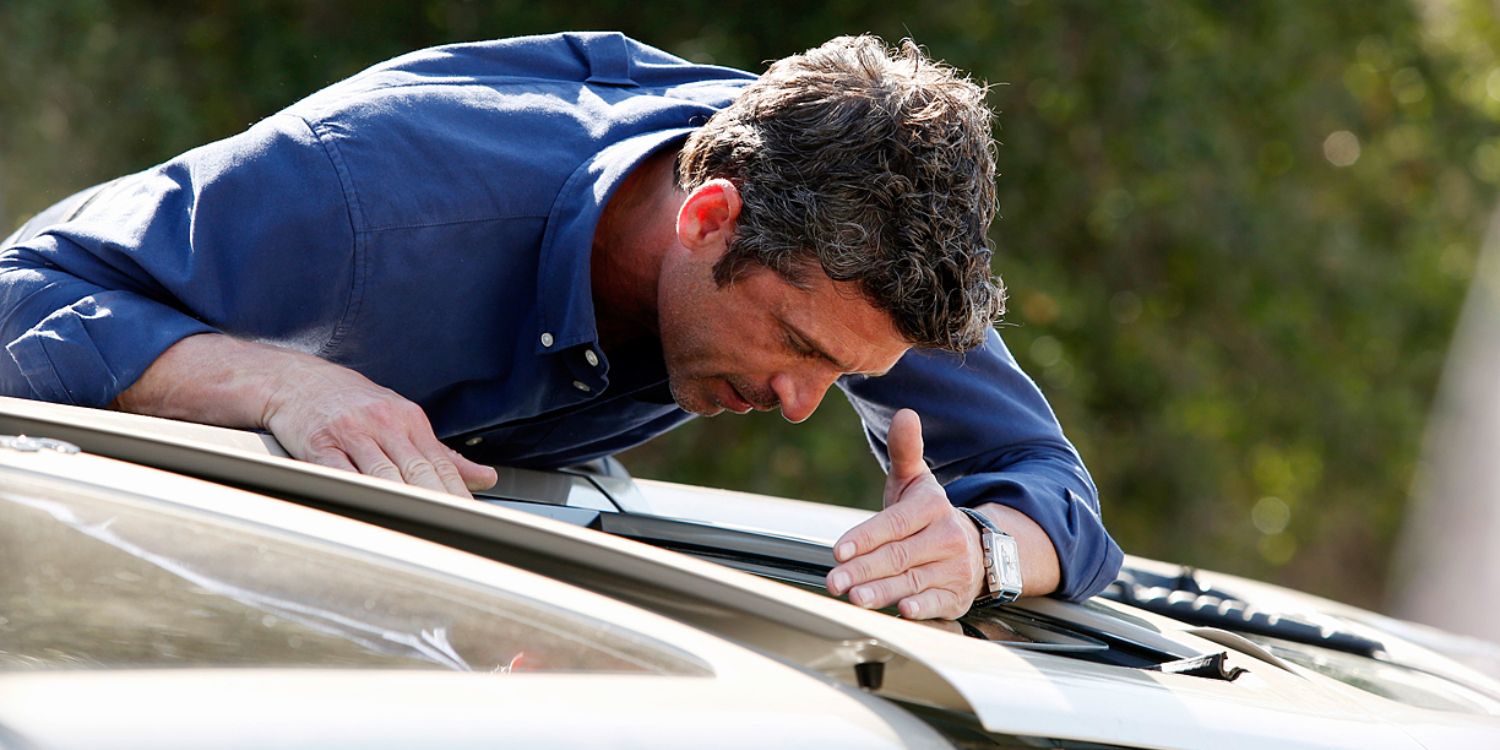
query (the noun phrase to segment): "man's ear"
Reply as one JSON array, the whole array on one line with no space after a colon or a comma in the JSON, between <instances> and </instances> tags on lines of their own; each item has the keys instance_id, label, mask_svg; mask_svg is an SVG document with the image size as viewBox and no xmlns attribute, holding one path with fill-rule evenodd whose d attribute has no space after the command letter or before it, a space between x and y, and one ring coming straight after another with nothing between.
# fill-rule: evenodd
<instances>
[{"instance_id":1,"label":"man's ear","mask_svg":"<svg viewBox=\"0 0 1500 750\"><path fill-rule=\"evenodd\" d=\"M676 225L678 240L692 252L706 251L718 254L727 249L733 237L735 227L742 205L738 189L728 179L716 178L707 181L690 192L680 208Z\"/></svg>"}]
</instances>

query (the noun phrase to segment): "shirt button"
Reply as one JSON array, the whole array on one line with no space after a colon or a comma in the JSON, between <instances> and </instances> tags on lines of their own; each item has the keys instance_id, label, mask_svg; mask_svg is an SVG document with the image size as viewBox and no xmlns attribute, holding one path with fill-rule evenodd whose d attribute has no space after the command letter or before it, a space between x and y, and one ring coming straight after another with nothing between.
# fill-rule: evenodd
<instances>
[{"instance_id":1,"label":"shirt button","mask_svg":"<svg viewBox=\"0 0 1500 750\"><path fill-rule=\"evenodd\" d=\"M585 350L584 356L587 363L591 366L597 367L599 363L599 359L593 350Z\"/></svg>"},{"instance_id":2,"label":"shirt button","mask_svg":"<svg viewBox=\"0 0 1500 750\"><path fill-rule=\"evenodd\" d=\"M471 447L479 445L483 442L484 438L480 436L476 436L470 438L466 440L464 444Z\"/></svg>"},{"instance_id":3,"label":"shirt button","mask_svg":"<svg viewBox=\"0 0 1500 750\"><path fill-rule=\"evenodd\" d=\"M585 383L581 381L576 380L572 382L573 387L583 392L587 392L591 391L590 386Z\"/></svg>"},{"instance_id":4,"label":"shirt button","mask_svg":"<svg viewBox=\"0 0 1500 750\"><path fill-rule=\"evenodd\" d=\"M543 347L551 347L554 342L554 336L549 332L543 332L540 337L540 341Z\"/></svg>"}]
</instances>

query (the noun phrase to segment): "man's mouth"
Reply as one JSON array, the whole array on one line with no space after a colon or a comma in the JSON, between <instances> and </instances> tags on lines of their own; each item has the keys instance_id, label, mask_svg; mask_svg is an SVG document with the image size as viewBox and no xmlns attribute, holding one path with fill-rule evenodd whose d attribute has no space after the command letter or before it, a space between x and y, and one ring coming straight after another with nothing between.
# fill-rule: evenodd
<instances>
[{"instance_id":1,"label":"man's mouth","mask_svg":"<svg viewBox=\"0 0 1500 750\"><path fill-rule=\"evenodd\" d=\"M757 411L770 411L776 409L780 403L774 398L763 401L757 401L746 396L733 382L726 379L732 397L728 403L722 404L725 408L740 414L747 413L752 410Z\"/></svg>"},{"instance_id":2,"label":"man's mouth","mask_svg":"<svg viewBox=\"0 0 1500 750\"><path fill-rule=\"evenodd\" d=\"M725 382L728 387L729 397L722 405L727 409L738 414L744 414L750 412L756 408L755 404L745 398L731 381L725 380Z\"/></svg>"}]
</instances>

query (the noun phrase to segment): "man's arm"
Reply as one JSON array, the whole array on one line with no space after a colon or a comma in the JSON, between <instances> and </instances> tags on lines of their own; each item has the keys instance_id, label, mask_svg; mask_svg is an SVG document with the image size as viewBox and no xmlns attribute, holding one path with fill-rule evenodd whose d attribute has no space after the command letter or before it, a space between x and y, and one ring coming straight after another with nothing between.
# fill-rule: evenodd
<instances>
[{"instance_id":1,"label":"man's arm","mask_svg":"<svg viewBox=\"0 0 1500 750\"><path fill-rule=\"evenodd\" d=\"M91 407L103 407L136 381L154 360L178 340L200 333L223 332L313 353L331 342L356 298L354 284L360 270L355 231L344 188L327 150L303 120L277 115L236 136L191 151L158 167L117 180L100 191L79 215L61 223L36 227L36 233L0 251L0 393Z\"/></svg>"},{"instance_id":2,"label":"man's arm","mask_svg":"<svg viewBox=\"0 0 1500 750\"><path fill-rule=\"evenodd\" d=\"M158 167L111 183L77 217L38 230L0 253L0 393L61 403L122 409L222 425L270 429L293 456L458 493L493 483L493 471L454 457L434 439L425 415L413 404L352 371L307 354L330 344L357 299L353 285L360 272L353 210L331 155L304 120L284 115L271 117L242 134L192 151ZM248 343L223 333L280 344Z\"/></svg>"},{"instance_id":3,"label":"man's arm","mask_svg":"<svg viewBox=\"0 0 1500 750\"><path fill-rule=\"evenodd\" d=\"M1123 556L1101 523L1095 487L1035 385L1018 368L995 333L983 347L960 357L936 352L912 352L885 378L850 378L840 383L862 418L877 456L895 473L898 407L909 407L921 414L919 437L926 437L925 459L934 482L913 485L941 491L944 502L980 509L1016 539L1023 563L1024 596L1049 594L1073 600L1092 596L1114 579ZM890 518L862 543L854 559L838 555L850 588L881 579L865 571L863 556L893 541L911 539L892 549L902 576L924 563L913 561L936 554L962 558L974 579L942 584L952 590L979 586L978 534L972 523L938 502L938 492L920 491L909 497L924 500L910 509L891 503L892 481L888 478L887 509L871 520ZM869 531L864 524L839 542ZM907 555L914 543L923 547L919 555ZM830 578L830 590L848 591ZM930 526L935 532L924 535L913 533ZM861 566L848 568L851 559Z\"/></svg>"},{"instance_id":4,"label":"man's arm","mask_svg":"<svg viewBox=\"0 0 1500 750\"><path fill-rule=\"evenodd\" d=\"M495 485L495 470L467 460L438 441L425 415L416 404L344 367L307 355L271 346L241 341L219 334L203 334L181 339L154 361L138 381L120 395L111 406L122 410L234 427L268 429L292 456L328 466L362 473L462 496Z\"/></svg>"}]
</instances>

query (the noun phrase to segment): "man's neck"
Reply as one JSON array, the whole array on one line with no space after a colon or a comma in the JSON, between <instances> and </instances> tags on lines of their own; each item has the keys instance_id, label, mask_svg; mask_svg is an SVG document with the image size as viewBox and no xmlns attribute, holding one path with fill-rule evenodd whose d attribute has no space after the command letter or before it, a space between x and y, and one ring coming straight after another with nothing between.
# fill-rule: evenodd
<instances>
[{"instance_id":1,"label":"man's neck","mask_svg":"<svg viewBox=\"0 0 1500 750\"><path fill-rule=\"evenodd\" d=\"M596 228L591 255L591 282L597 329L601 347L608 351L647 337L657 335L657 288L663 254L676 239L676 215L684 196L675 183L673 169L676 152L669 150L652 155L631 172L611 197Z\"/></svg>"}]
</instances>

